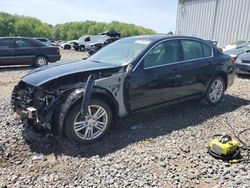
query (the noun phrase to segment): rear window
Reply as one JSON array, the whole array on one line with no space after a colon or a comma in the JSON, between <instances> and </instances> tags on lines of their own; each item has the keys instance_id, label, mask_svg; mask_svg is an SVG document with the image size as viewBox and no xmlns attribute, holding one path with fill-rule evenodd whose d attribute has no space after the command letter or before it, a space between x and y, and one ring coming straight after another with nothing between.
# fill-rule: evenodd
<instances>
[{"instance_id":1,"label":"rear window","mask_svg":"<svg viewBox=\"0 0 250 188\"><path fill-rule=\"evenodd\" d=\"M11 40L7 39L0 39L0 49L7 49L11 47Z\"/></svg>"}]
</instances>

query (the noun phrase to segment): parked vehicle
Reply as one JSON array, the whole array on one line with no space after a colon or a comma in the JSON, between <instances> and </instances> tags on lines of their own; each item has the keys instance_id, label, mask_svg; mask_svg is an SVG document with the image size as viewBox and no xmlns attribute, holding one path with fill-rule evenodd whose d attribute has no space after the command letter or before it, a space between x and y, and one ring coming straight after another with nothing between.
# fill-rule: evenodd
<instances>
[{"instance_id":1,"label":"parked vehicle","mask_svg":"<svg viewBox=\"0 0 250 188\"><path fill-rule=\"evenodd\" d=\"M85 46L87 42L90 42L90 37L88 36L83 36L81 37L77 40L73 42L73 48L77 51L85 51Z\"/></svg>"},{"instance_id":2,"label":"parked vehicle","mask_svg":"<svg viewBox=\"0 0 250 188\"><path fill-rule=\"evenodd\" d=\"M33 38L47 45L48 46L52 46L52 44L51 40L45 37L35 37L37 38Z\"/></svg>"},{"instance_id":3,"label":"parked vehicle","mask_svg":"<svg viewBox=\"0 0 250 188\"><path fill-rule=\"evenodd\" d=\"M98 50L102 47L114 41L119 39L120 38L115 38L104 35L94 35L92 36L85 36L81 37L78 41L74 42L73 46L75 50L80 51L91 51L91 47L92 49L93 47Z\"/></svg>"},{"instance_id":4,"label":"parked vehicle","mask_svg":"<svg viewBox=\"0 0 250 188\"><path fill-rule=\"evenodd\" d=\"M48 62L54 62L60 60L61 55L60 54L59 48L55 47L50 47L36 40L31 38L17 37L1 37L0 40L0 65L29 65L40 66L48 64Z\"/></svg>"},{"instance_id":5,"label":"parked vehicle","mask_svg":"<svg viewBox=\"0 0 250 188\"><path fill-rule=\"evenodd\" d=\"M250 53L245 53L243 54L238 56L237 60L236 61L236 73L239 74L250 74Z\"/></svg>"},{"instance_id":6,"label":"parked vehicle","mask_svg":"<svg viewBox=\"0 0 250 188\"><path fill-rule=\"evenodd\" d=\"M222 53L224 53L229 55L236 60L237 59L239 55L250 52L250 43L245 43L243 46L239 47L236 49L227 50Z\"/></svg>"},{"instance_id":7,"label":"parked vehicle","mask_svg":"<svg viewBox=\"0 0 250 188\"><path fill-rule=\"evenodd\" d=\"M88 143L93 142L103 137L110 127L111 123L120 118L125 117L131 113L142 109L148 107L170 102L179 102L184 100L205 98L209 104L216 105L221 99L225 90L233 84L235 76L235 65L232 64L231 57L222 53L215 47L209 43L198 38L181 36L167 35L153 35L151 36L144 36L132 37L119 40L103 48L86 60L77 61L69 63L54 64L36 69L25 76L21 80L14 88L12 96L12 101L13 109L22 117L28 120L30 127L34 127L47 128L48 130L61 135L64 133L72 140L82 143Z\"/></svg>"},{"instance_id":8,"label":"parked vehicle","mask_svg":"<svg viewBox=\"0 0 250 188\"><path fill-rule=\"evenodd\" d=\"M247 45L245 44L249 42L244 40L240 40L235 42L234 42L226 46L222 49L223 51L223 52L227 50L236 49L241 47L245 45Z\"/></svg>"},{"instance_id":9,"label":"parked vehicle","mask_svg":"<svg viewBox=\"0 0 250 188\"><path fill-rule=\"evenodd\" d=\"M60 40L52 42L52 46L61 46L61 44L66 43L66 41Z\"/></svg>"},{"instance_id":10,"label":"parked vehicle","mask_svg":"<svg viewBox=\"0 0 250 188\"><path fill-rule=\"evenodd\" d=\"M74 42L76 42L76 40L70 40L72 41L65 42L60 45L61 48L67 50L71 50L69 49L73 48Z\"/></svg>"},{"instance_id":11,"label":"parked vehicle","mask_svg":"<svg viewBox=\"0 0 250 188\"><path fill-rule=\"evenodd\" d=\"M102 48L107 45L110 44L115 41L119 39L120 38L109 37L97 36L92 38L91 37L91 41L90 42L86 44L86 52L87 50L90 55L91 55L95 53Z\"/></svg>"},{"instance_id":12,"label":"parked vehicle","mask_svg":"<svg viewBox=\"0 0 250 188\"><path fill-rule=\"evenodd\" d=\"M113 38L120 38L121 36L122 35L118 32L114 30L111 30L107 31L99 34L102 35L106 35Z\"/></svg>"}]
</instances>

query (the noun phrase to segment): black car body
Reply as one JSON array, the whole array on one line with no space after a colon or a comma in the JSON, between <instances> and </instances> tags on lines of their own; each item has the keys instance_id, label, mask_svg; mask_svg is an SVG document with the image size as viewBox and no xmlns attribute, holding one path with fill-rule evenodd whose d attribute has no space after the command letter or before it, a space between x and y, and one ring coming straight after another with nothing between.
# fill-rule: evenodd
<instances>
[{"instance_id":1,"label":"black car body","mask_svg":"<svg viewBox=\"0 0 250 188\"><path fill-rule=\"evenodd\" d=\"M245 53L243 54L238 56L237 60L236 61L236 73L239 74L248 74L249 76L250 72L250 53Z\"/></svg>"},{"instance_id":2,"label":"black car body","mask_svg":"<svg viewBox=\"0 0 250 188\"><path fill-rule=\"evenodd\" d=\"M0 65L31 65L40 66L48 63L49 62L54 62L60 60L61 57L60 52L58 47L50 47L36 40L31 38L17 37L1 37L0 40Z\"/></svg>"},{"instance_id":3,"label":"black car body","mask_svg":"<svg viewBox=\"0 0 250 188\"><path fill-rule=\"evenodd\" d=\"M155 36L147 36L133 37L119 40L103 48L88 59L69 63L54 64L36 69L25 76L14 89L12 97L12 102L14 110L27 119L32 126L45 127L58 133L65 132L67 136L74 140L85 143L94 141L104 135L112 121L126 116L132 112L151 106L164 103L181 101L189 99L205 97L210 104L217 104L221 98L225 90L233 84L235 76L235 67L231 60L231 57L220 52L216 47L205 41L197 38L182 36L173 36L157 35ZM93 132L95 129L99 131L98 134Z\"/></svg>"}]
</instances>

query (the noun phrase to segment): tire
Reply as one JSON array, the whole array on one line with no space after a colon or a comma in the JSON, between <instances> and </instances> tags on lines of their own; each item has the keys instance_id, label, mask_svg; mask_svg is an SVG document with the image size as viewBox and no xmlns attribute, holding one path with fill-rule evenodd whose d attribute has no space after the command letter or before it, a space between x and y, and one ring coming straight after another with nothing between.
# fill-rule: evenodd
<instances>
[{"instance_id":1,"label":"tire","mask_svg":"<svg viewBox=\"0 0 250 188\"><path fill-rule=\"evenodd\" d=\"M83 52L84 50L85 52L85 46L80 46L79 49L79 51Z\"/></svg>"},{"instance_id":2,"label":"tire","mask_svg":"<svg viewBox=\"0 0 250 188\"><path fill-rule=\"evenodd\" d=\"M210 82L208 87L207 89L206 96L206 100L210 105L214 105L218 104L223 96L223 95L225 91L225 82L222 77L218 76L216 77Z\"/></svg>"},{"instance_id":3,"label":"tire","mask_svg":"<svg viewBox=\"0 0 250 188\"><path fill-rule=\"evenodd\" d=\"M64 49L66 50L70 50L71 48L71 46L69 45L65 45Z\"/></svg>"},{"instance_id":4,"label":"tire","mask_svg":"<svg viewBox=\"0 0 250 188\"><path fill-rule=\"evenodd\" d=\"M76 124L82 121L82 116L80 112L81 104L82 103L78 103L72 106L67 114L64 125L64 130L66 135L69 139L82 144L87 144L95 142L100 139L106 134L109 129L112 122L112 112L110 106L103 101L95 99L94 99L90 101L89 106L91 110L92 114L91 118L88 111L87 117L86 115L85 123L80 124ZM99 118L93 117L98 110L99 110L98 114L101 115ZM99 122L99 124L96 123Z\"/></svg>"},{"instance_id":5,"label":"tire","mask_svg":"<svg viewBox=\"0 0 250 188\"><path fill-rule=\"evenodd\" d=\"M43 56L37 56L34 61L34 66L37 67L43 66L48 64L48 60L47 57Z\"/></svg>"}]
</instances>

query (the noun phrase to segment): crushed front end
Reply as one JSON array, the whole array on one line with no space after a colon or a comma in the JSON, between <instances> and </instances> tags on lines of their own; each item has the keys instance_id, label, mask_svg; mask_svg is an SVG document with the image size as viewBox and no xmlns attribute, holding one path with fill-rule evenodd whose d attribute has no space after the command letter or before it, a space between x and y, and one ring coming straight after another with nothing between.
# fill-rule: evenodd
<instances>
[{"instance_id":1,"label":"crushed front end","mask_svg":"<svg viewBox=\"0 0 250 188\"><path fill-rule=\"evenodd\" d=\"M14 88L12 94L11 102L13 111L17 113L21 118L23 120L27 120L28 126L34 130L36 131L39 130L45 130L48 132L52 130L51 122L52 118L54 112L56 107L56 103L60 97L60 93L55 92L57 91L52 91L46 90L33 86L30 85L22 81L20 81Z\"/></svg>"}]
</instances>

